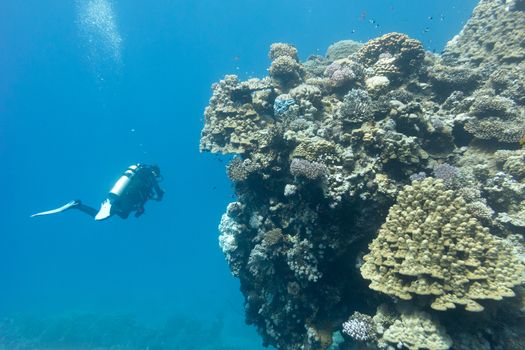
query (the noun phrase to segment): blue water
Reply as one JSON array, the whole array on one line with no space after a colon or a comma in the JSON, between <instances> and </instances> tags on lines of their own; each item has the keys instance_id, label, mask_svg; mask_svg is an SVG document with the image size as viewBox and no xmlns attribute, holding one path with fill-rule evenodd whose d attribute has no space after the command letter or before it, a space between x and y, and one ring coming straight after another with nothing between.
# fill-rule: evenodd
<instances>
[{"instance_id":1,"label":"blue water","mask_svg":"<svg viewBox=\"0 0 525 350\"><path fill-rule=\"evenodd\" d=\"M246 349L261 348L255 330L243 324L243 299L217 244L217 224L233 192L224 170L226 158L198 152L203 110L211 94L210 85L229 72L245 77L263 77L269 64L267 52L271 42L288 42L296 45L303 60L310 54L323 54L330 44L343 38L364 41L390 31L404 32L422 41L427 49L439 52L453 35L457 34L475 6L476 0L408 1L229 0L215 1L165 0L151 1L63 0L1 0L0 5L0 177L3 187L0 196L0 318L21 315L44 317L72 313L131 314L145 324L158 325L174 315L191 318L207 325L219 316L224 317L223 342ZM31 212L50 209L77 197L96 207L121 172L134 162L158 163L163 173L166 196L162 203L148 203L144 217L95 222L75 211L56 216L29 219ZM91 4L93 9L111 13L85 13Z\"/></svg>"}]
</instances>

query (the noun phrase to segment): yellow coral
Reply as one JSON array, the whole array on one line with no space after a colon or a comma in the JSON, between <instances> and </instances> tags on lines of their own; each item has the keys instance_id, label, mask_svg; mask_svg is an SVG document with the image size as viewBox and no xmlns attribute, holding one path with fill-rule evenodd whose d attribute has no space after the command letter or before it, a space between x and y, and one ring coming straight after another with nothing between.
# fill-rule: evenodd
<instances>
[{"instance_id":1,"label":"yellow coral","mask_svg":"<svg viewBox=\"0 0 525 350\"><path fill-rule=\"evenodd\" d=\"M426 349L435 350L446 350L450 348L452 344L452 340L438 321L431 317L428 313L420 311L402 312L400 318L396 320L385 332L382 339L394 345L402 344L403 347L412 350Z\"/></svg>"},{"instance_id":2,"label":"yellow coral","mask_svg":"<svg viewBox=\"0 0 525 350\"><path fill-rule=\"evenodd\" d=\"M420 181L414 181L411 186L407 186L399 193L396 204L390 209L387 219L379 231L378 236L370 245L370 253L365 256L361 271L363 277L372 281L369 288L409 301L416 295L426 295L432 300L431 307L436 310L452 309L457 305L464 305L467 311L482 311L483 307L476 300L490 299L500 300L504 297L514 296L513 287L523 282L524 267L507 244L501 239L493 235L470 214L462 197L446 189L442 181L431 178Z\"/></svg>"}]
</instances>

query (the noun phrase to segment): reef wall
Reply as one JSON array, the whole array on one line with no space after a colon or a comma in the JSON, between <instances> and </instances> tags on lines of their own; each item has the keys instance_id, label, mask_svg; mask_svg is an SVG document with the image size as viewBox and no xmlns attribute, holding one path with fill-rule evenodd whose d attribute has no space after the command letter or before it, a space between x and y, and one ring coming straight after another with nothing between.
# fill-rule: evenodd
<instances>
[{"instance_id":1,"label":"reef wall","mask_svg":"<svg viewBox=\"0 0 525 350\"><path fill-rule=\"evenodd\" d=\"M226 170L234 183L237 200L229 204L219 226L219 242L233 274L240 279L248 324L256 325L264 344L285 350L306 349L525 349L525 244L525 38L525 1L482 0L460 34L449 42L442 56L425 51L420 42L399 33L390 33L363 44L345 41L332 45L325 56L312 56L300 63L295 46L279 43L271 45L269 77L242 81L232 74L213 85L213 94L206 110L200 150L235 155Z\"/></svg>"}]
</instances>

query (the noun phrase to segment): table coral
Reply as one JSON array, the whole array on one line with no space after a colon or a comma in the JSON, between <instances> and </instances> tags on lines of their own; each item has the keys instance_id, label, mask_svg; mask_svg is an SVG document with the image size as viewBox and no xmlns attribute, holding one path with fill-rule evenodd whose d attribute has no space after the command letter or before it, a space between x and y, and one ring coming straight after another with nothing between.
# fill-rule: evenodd
<instances>
[{"instance_id":1,"label":"table coral","mask_svg":"<svg viewBox=\"0 0 525 350\"><path fill-rule=\"evenodd\" d=\"M422 181L416 181L399 193L396 204L390 209L387 219L379 231L378 236L370 245L370 253L363 258L365 262L361 268L363 278L371 280L370 288L408 301L417 295L431 297L431 307L436 310L445 310L454 308L458 305L464 305L467 311L482 311L484 307L476 301L487 299L500 300L504 297L515 296L511 288L523 282L524 267L500 238L492 235L465 208L465 201L446 188L442 181L429 178Z\"/></svg>"}]
</instances>

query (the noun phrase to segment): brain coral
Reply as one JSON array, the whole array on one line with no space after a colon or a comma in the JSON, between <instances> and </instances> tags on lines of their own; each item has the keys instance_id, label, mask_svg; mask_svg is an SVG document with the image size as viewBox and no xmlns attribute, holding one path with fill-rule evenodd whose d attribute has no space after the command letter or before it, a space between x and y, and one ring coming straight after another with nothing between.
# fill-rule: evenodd
<instances>
[{"instance_id":1,"label":"brain coral","mask_svg":"<svg viewBox=\"0 0 525 350\"><path fill-rule=\"evenodd\" d=\"M391 207L386 221L379 231L378 236L370 245L370 253L365 256L361 271L363 277L372 281L369 288L410 301L417 294L431 297L431 307L436 310L445 310L455 308L456 304L465 306L467 311L482 311L483 307L476 300L490 299L497 300L514 295L512 287L522 283L524 267L510 248L499 238L494 236L469 213L464 199L446 188L442 181L431 178L427 178L404 188L397 197L397 204Z\"/></svg>"}]
</instances>

